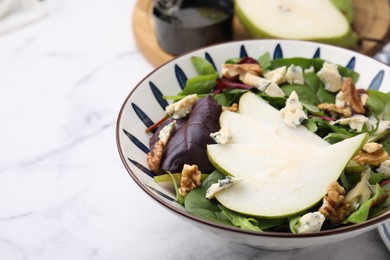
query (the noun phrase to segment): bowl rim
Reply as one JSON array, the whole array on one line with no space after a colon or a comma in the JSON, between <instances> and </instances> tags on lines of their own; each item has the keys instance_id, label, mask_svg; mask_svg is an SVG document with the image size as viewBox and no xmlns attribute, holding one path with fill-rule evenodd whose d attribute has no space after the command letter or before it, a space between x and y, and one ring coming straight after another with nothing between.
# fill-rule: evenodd
<instances>
[{"instance_id":1,"label":"bowl rim","mask_svg":"<svg viewBox=\"0 0 390 260\"><path fill-rule=\"evenodd\" d=\"M188 219L210 227L243 235L247 235L259 237L280 238L294 239L297 238L309 238L340 235L349 233L354 231L366 229L374 229L386 220L390 220L390 211L359 224L354 224L338 228L311 233L298 234L282 232L278 232L262 231L262 232L243 229L237 227L225 225L198 217L187 212L179 209L171 204L167 203L154 192L143 184L137 177L127 163L127 159L121 148L120 136L121 132L120 125L125 107L133 93L153 74L157 72L161 68L171 63L175 63L177 59L195 52L202 50L206 50L211 47L217 47L223 45L227 45L252 42L265 42L278 44L299 43L303 43L331 49L334 48L340 51L370 59L388 67L390 67L388 64L362 53L329 44L300 40L278 39L251 39L249 40L237 40L229 42L214 44L189 51L179 55L155 68L140 80L127 96L121 106L117 118L115 134L116 136L116 143L120 158L130 176L141 189L153 199L166 208L175 213L177 213Z\"/></svg>"}]
</instances>

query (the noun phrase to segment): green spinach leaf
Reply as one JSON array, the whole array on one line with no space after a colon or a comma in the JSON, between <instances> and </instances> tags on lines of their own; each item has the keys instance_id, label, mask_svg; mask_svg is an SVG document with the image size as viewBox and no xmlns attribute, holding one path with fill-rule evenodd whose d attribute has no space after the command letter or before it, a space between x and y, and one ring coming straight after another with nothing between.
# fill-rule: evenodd
<instances>
[{"instance_id":1,"label":"green spinach leaf","mask_svg":"<svg viewBox=\"0 0 390 260\"><path fill-rule=\"evenodd\" d=\"M222 212L230 221L233 225L241 228L244 229L256 231L263 231L259 228L258 224L257 220L253 218L249 218L238 213L230 210L225 207L221 205L217 205Z\"/></svg>"},{"instance_id":2,"label":"green spinach leaf","mask_svg":"<svg viewBox=\"0 0 390 260\"><path fill-rule=\"evenodd\" d=\"M369 97L366 104L373 113L381 120L390 120L390 92L388 93L384 93L379 91L373 90L368 90L368 93Z\"/></svg>"},{"instance_id":3,"label":"green spinach leaf","mask_svg":"<svg viewBox=\"0 0 390 260\"><path fill-rule=\"evenodd\" d=\"M191 57L191 59L192 63L199 75L208 75L218 73L210 62L205 59L201 57L195 56Z\"/></svg>"},{"instance_id":4,"label":"green spinach leaf","mask_svg":"<svg viewBox=\"0 0 390 260\"><path fill-rule=\"evenodd\" d=\"M272 60L271 56L269 52L264 53L262 56L261 55L258 59L258 61L261 67L264 71L266 71L270 68L272 64Z\"/></svg>"},{"instance_id":5,"label":"green spinach leaf","mask_svg":"<svg viewBox=\"0 0 390 260\"><path fill-rule=\"evenodd\" d=\"M184 88L178 95L202 94L206 94L212 92L213 88L216 86L219 75L216 72L215 74L203 75L202 75L188 79Z\"/></svg>"},{"instance_id":6,"label":"green spinach leaf","mask_svg":"<svg viewBox=\"0 0 390 260\"><path fill-rule=\"evenodd\" d=\"M335 103L335 94L330 92L326 91L323 83L321 82L316 74L312 72L313 73L308 73L304 75L305 83L304 85L284 84L281 87L284 92L288 97L294 90L297 93L301 102L304 102L309 105L316 106L321 103Z\"/></svg>"},{"instance_id":7,"label":"green spinach leaf","mask_svg":"<svg viewBox=\"0 0 390 260\"><path fill-rule=\"evenodd\" d=\"M367 220L368 218L371 206L382 194L383 196L383 191L378 183L377 185L376 183L374 196L362 203L357 210L350 214L347 219L342 222L343 224L352 223L356 224L361 223Z\"/></svg>"},{"instance_id":8,"label":"green spinach leaf","mask_svg":"<svg viewBox=\"0 0 390 260\"><path fill-rule=\"evenodd\" d=\"M222 212L218 206L219 204L216 200L212 199L210 200L205 197L207 189L214 183L216 183L219 179L223 179L226 177L217 171L214 171L207 177L199 188L194 190L190 191L185 198L184 203L185 209L190 213L208 220L228 225L232 225L229 218Z\"/></svg>"}]
</instances>

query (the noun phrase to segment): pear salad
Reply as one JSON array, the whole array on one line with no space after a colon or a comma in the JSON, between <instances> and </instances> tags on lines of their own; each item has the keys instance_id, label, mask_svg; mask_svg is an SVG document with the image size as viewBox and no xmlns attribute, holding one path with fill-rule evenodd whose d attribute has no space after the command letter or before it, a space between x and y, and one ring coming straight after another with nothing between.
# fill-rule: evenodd
<instances>
[{"instance_id":1,"label":"pear salad","mask_svg":"<svg viewBox=\"0 0 390 260\"><path fill-rule=\"evenodd\" d=\"M390 109L390 93L355 88L360 74L350 69L319 58L285 58L272 60L268 52L259 57L231 58L224 63L220 72L206 59L195 56L190 59L199 76L188 79L183 90L175 95L163 97L173 102L165 108L165 116L157 123L145 130L150 133L150 151L147 156L148 166L155 175L154 180L161 184L169 184L178 201L189 213L207 220L254 231L309 233L360 223L390 210Z\"/></svg>"}]
</instances>

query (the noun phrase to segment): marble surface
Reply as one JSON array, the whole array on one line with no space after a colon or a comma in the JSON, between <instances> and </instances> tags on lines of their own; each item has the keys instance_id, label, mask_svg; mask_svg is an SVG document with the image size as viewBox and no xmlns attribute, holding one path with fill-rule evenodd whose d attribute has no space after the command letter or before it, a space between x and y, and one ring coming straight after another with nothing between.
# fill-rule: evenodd
<instances>
[{"instance_id":1,"label":"marble surface","mask_svg":"<svg viewBox=\"0 0 390 260\"><path fill-rule=\"evenodd\" d=\"M137 83L153 69L137 48L131 30L131 16L136 0L45 0L43 4L48 14L44 19L0 37L0 259L202 259L314 259L389 259L389 253L375 230L341 243L282 252L264 251L235 243L196 228L173 215L144 194L128 175L118 155L115 140L116 118L121 105L127 95ZM389 58L381 53L380 58L384 60Z\"/></svg>"}]
</instances>

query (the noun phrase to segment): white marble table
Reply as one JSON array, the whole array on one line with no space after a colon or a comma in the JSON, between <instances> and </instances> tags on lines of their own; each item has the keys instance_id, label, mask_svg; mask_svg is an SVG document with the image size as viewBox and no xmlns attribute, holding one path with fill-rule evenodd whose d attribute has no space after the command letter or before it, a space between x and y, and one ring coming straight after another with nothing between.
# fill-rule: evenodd
<instances>
[{"instance_id":1,"label":"white marble table","mask_svg":"<svg viewBox=\"0 0 390 260\"><path fill-rule=\"evenodd\" d=\"M0 260L45 259L309 259L389 259L389 253L375 230L342 243L291 251L279 252L264 251L235 243L202 231L181 220L162 208L144 193L129 177L118 156L115 141L115 126L117 114L124 99L134 86L153 69L138 50L132 35L130 22L135 0L45 0L44 5L48 12L47 17L31 25L0 37Z\"/></svg>"}]
</instances>

